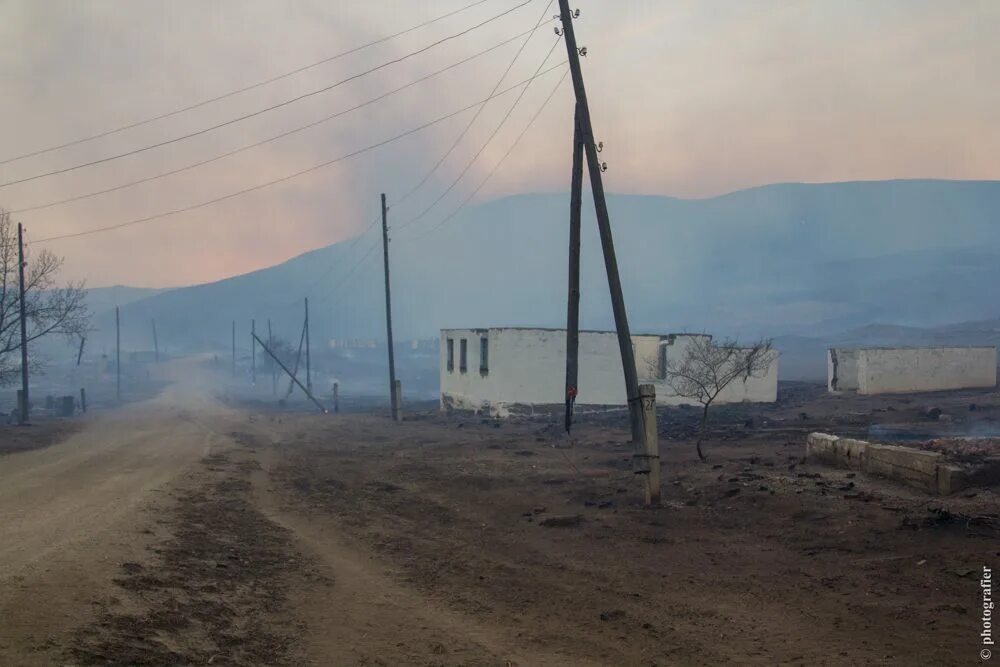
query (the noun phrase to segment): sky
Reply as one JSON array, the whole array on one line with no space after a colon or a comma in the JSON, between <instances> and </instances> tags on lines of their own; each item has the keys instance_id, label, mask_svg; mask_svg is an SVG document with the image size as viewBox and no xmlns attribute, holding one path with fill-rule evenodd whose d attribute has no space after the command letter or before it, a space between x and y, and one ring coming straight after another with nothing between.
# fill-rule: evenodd
<instances>
[{"instance_id":1,"label":"sky","mask_svg":"<svg viewBox=\"0 0 1000 667\"><path fill-rule=\"evenodd\" d=\"M568 79L561 81L566 48L554 33L557 2L537 0L486 0L455 15L247 92L92 141L0 165L0 183L21 180L177 138L325 87L385 63L381 69L293 103L153 150L0 188L0 204L26 225L28 241L65 257L63 277L90 285L178 286L211 281L276 264L315 248L353 237L378 219L380 192L388 195L392 228L430 229L475 193L469 204L515 193L568 190L574 93ZM581 14L575 23L596 137L604 143L605 187L611 192L707 197L769 183L913 178L1000 179L1000 3L988 0L575 0ZM468 5L474 0L213 0L0 0L0 161L52 147L184 108L376 41ZM100 234L50 241L43 240L166 213L252 188L378 144L488 98L526 36L355 111L345 111L527 31L542 20L499 87L502 91L553 65L557 68L532 81L504 123L521 87L490 100L465 135L477 107L321 169L206 206ZM35 210L26 209L140 180L206 160L337 113L340 117L208 164L98 196ZM391 62L517 7L498 19L396 63ZM476 191L512 146L509 156Z\"/></svg>"}]
</instances>

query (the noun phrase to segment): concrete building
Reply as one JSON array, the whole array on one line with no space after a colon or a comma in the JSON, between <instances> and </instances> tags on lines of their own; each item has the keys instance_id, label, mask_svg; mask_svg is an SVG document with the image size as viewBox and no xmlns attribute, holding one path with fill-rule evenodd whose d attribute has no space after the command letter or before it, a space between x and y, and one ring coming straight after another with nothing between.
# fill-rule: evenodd
<instances>
[{"instance_id":1,"label":"concrete building","mask_svg":"<svg viewBox=\"0 0 1000 667\"><path fill-rule=\"evenodd\" d=\"M566 330L559 329L527 328L490 328L486 329L448 329L441 332L440 379L442 407L488 411L492 414L505 415L513 405L561 405L565 399ZM614 332L580 331L577 405L626 405L624 379L617 337ZM640 382L655 384L658 403L672 405L696 403L676 395L666 382L667 361L682 358L687 345L696 338L712 339L706 335L690 334L655 335L635 334L632 338ZM777 394L777 354L763 376L733 381L717 399L717 403L750 402L775 402Z\"/></svg>"},{"instance_id":2,"label":"concrete building","mask_svg":"<svg viewBox=\"0 0 1000 667\"><path fill-rule=\"evenodd\" d=\"M995 347L956 347L888 348L828 348L828 389L831 393L850 392L869 394L922 392L972 388L988 388L997 386L997 352Z\"/></svg>"}]
</instances>

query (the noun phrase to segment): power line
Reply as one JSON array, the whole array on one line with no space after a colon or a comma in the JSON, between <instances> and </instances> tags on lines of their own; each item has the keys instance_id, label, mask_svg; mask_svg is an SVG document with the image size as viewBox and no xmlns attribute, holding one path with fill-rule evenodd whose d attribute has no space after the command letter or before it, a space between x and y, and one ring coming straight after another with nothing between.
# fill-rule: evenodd
<instances>
[{"instance_id":1,"label":"power line","mask_svg":"<svg viewBox=\"0 0 1000 667\"><path fill-rule=\"evenodd\" d=\"M393 207L406 200L422 187L441 166L444 162L453 152L461 142L479 117L487 105L483 104L476 112L448 149L416 185L393 203ZM534 34L545 19L553 0L549 0L542 13L535 25L529 32L527 38L521 45L491 91L491 95L499 88L521 55Z\"/></svg>"},{"instance_id":2,"label":"power line","mask_svg":"<svg viewBox=\"0 0 1000 667\"><path fill-rule=\"evenodd\" d=\"M397 135L349 153L280 178L189 206L125 222L84 231L45 238L35 242L40 243L89 235L117 229L168 217L227 200L283 182L288 181L303 175L370 151L415 133L472 109L486 100L482 100L449 113ZM528 84L533 80L559 68L567 62L563 61L491 96L498 97Z\"/></svg>"},{"instance_id":3,"label":"power line","mask_svg":"<svg viewBox=\"0 0 1000 667\"><path fill-rule=\"evenodd\" d=\"M442 194L438 197L420 213L396 229L403 229L415 223L421 219L437 205L458 183L462 179L500 131L522 99L530 86L530 82L521 91L498 125L480 148L467 163L463 169ZM557 38L548 52L537 68L533 77L537 76L559 43L559 38Z\"/></svg>"},{"instance_id":4,"label":"power line","mask_svg":"<svg viewBox=\"0 0 1000 667\"><path fill-rule=\"evenodd\" d=\"M478 0L467 5L414 26L337 54L256 83L174 110L65 143L0 160L0 165L2 165L84 143L115 134L205 106L212 103L258 88L318 66L358 52L428 26L482 4L490 0Z\"/></svg>"},{"instance_id":5,"label":"power line","mask_svg":"<svg viewBox=\"0 0 1000 667\"><path fill-rule=\"evenodd\" d=\"M197 131L128 151L103 158L11 181L0 183L0 188L27 182L84 168L126 157L198 136L289 105L309 97L325 92L389 66L403 61L427 51L439 45L467 34L531 3L534 0L527 0L480 23L436 41L422 48L385 62L377 66L339 81L323 88L312 91L264 108Z\"/></svg>"},{"instance_id":6,"label":"power line","mask_svg":"<svg viewBox=\"0 0 1000 667\"><path fill-rule=\"evenodd\" d=\"M433 232L439 229L452 219L475 197L498 170L500 166L504 163L544 110L566 78L569 72L568 68L552 90L541 106L510 147L475 190L463 200L459 206L434 227L428 231Z\"/></svg>"},{"instance_id":7,"label":"power line","mask_svg":"<svg viewBox=\"0 0 1000 667\"><path fill-rule=\"evenodd\" d=\"M352 107L324 117L315 121L201 161L194 162L175 169L101 190L46 203L14 210L10 213L24 213L82 200L117 191L197 168L319 125L385 99L395 94L469 62L533 32L533 28L485 49L443 68Z\"/></svg>"}]
</instances>

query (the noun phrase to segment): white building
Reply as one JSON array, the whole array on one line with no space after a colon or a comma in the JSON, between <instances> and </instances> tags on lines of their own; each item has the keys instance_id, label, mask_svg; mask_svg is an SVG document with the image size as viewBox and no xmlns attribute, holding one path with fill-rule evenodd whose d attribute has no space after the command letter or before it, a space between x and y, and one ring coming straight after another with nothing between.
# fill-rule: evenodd
<instances>
[{"instance_id":1,"label":"white building","mask_svg":"<svg viewBox=\"0 0 1000 667\"><path fill-rule=\"evenodd\" d=\"M560 329L526 328L490 328L486 329L448 329L441 332L440 379L442 407L488 411L494 414L506 415L511 405L542 405L563 404L565 396L566 330ZM576 402L581 405L626 405L624 379L617 336L614 332L581 331L579 335L578 390ZM655 384L658 404L694 404L691 400L678 397L665 382L666 360L682 359L686 344L695 338L712 338L696 334L647 335L634 334L632 340L640 382ZM717 403L750 402L775 402L777 394L777 354L763 376L733 381L716 399Z\"/></svg>"},{"instance_id":2,"label":"white building","mask_svg":"<svg viewBox=\"0 0 1000 667\"><path fill-rule=\"evenodd\" d=\"M997 352L995 347L951 347L889 348L828 348L828 389L831 393L854 392L862 394L901 393L995 387L997 382Z\"/></svg>"}]
</instances>

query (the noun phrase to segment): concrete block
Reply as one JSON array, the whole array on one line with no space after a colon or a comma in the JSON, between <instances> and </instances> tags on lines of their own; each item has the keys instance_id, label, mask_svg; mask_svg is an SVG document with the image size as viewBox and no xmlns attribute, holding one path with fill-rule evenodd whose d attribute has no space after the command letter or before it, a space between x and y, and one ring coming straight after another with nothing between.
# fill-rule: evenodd
<instances>
[{"instance_id":1,"label":"concrete block","mask_svg":"<svg viewBox=\"0 0 1000 667\"><path fill-rule=\"evenodd\" d=\"M837 452L842 465L852 469L860 470L864 469L867 450L870 445L868 442L854 439L844 438L840 438L837 444Z\"/></svg>"},{"instance_id":2,"label":"concrete block","mask_svg":"<svg viewBox=\"0 0 1000 667\"><path fill-rule=\"evenodd\" d=\"M949 464L939 464L937 467L937 493L940 495L949 495L966 488L971 485L972 481L970 473L960 466Z\"/></svg>"},{"instance_id":3,"label":"concrete block","mask_svg":"<svg viewBox=\"0 0 1000 667\"><path fill-rule=\"evenodd\" d=\"M867 442L820 433L812 433L807 438L806 455L807 459L835 466L859 470L863 469L866 450L868 446Z\"/></svg>"},{"instance_id":4,"label":"concrete block","mask_svg":"<svg viewBox=\"0 0 1000 667\"><path fill-rule=\"evenodd\" d=\"M816 432L811 434L807 437L806 452L806 457L808 460L820 462L832 465L839 465L837 458L836 447L839 438L835 436L823 433Z\"/></svg>"},{"instance_id":5,"label":"concrete block","mask_svg":"<svg viewBox=\"0 0 1000 667\"><path fill-rule=\"evenodd\" d=\"M869 444L865 455L863 471L896 480L932 493L938 493L937 467L942 457L940 453L923 451L901 446Z\"/></svg>"}]
</instances>

